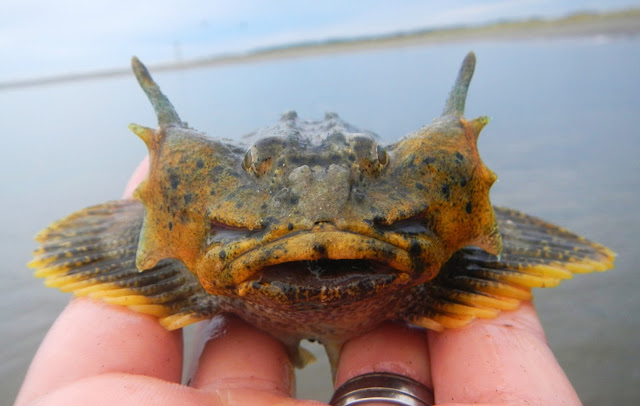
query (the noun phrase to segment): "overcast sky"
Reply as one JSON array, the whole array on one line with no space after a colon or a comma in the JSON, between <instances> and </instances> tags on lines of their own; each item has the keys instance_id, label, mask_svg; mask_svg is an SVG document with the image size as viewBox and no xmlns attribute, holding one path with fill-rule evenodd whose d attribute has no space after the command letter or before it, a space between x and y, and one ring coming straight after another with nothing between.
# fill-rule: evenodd
<instances>
[{"instance_id":1,"label":"overcast sky","mask_svg":"<svg viewBox=\"0 0 640 406\"><path fill-rule=\"evenodd\" d=\"M0 83L15 79L126 66L132 54L138 55L149 63L187 59L301 41L381 33L465 23L479 23L511 18L559 16L582 10L608 10L640 5L640 0L496 0L492 1L466 0L433 0L429 1L407 0L385 1L346 0L314 2L288 0L280 1L240 0L234 1L190 0L100 0L88 1L66 0L27 0L23 1L3 1L0 6Z\"/></svg>"}]
</instances>

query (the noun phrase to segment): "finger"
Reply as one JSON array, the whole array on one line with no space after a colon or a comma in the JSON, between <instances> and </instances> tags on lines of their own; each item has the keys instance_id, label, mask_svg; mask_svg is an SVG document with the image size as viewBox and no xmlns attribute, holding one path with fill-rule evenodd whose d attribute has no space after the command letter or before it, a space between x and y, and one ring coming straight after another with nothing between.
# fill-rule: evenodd
<instances>
[{"instance_id":1,"label":"finger","mask_svg":"<svg viewBox=\"0 0 640 406\"><path fill-rule=\"evenodd\" d=\"M83 406L87 405L96 406L142 406L151 405L155 406L190 405L217 406L222 405L214 394L201 393L193 389L173 383L146 376L126 374L103 374L74 382L48 393L34 401L29 403L30 406L44 405L49 406Z\"/></svg>"},{"instance_id":2,"label":"finger","mask_svg":"<svg viewBox=\"0 0 640 406\"><path fill-rule=\"evenodd\" d=\"M534 308L530 302L524 302L518 310L501 314L495 319L474 321L468 328L447 330L441 333L428 332L436 403L443 404L507 403L526 400L532 404L550 404L579 405L580 402L572 386L547 345L544 333Z\"/></svg>"},{"instance_id":3,"label":"finger","mask_svg":"<svg viewBox=\"0 0 640 406\"><path fill-rule=\"evenodd\" d=\"M403 323L385 322L369 333L353 339L345 343L340 354L340 360L336 375L336 387L356 376L371 372L390 372L404 375L420 382L432 389L432 385L428 347L424 330L410 327Z\"/></svg>"},{"instance_id":4,"label":"finger","mask_svg":"<svg viewBox=\"0 0 640 406\"><path fill-rule=\"evenodd\" d=\"M218 393L228 404L271 404L275 401L298 404L290 397L294 390L293 368L286 350L283 344L267 333L263 332L232 316L214 318L211 322L218 323L213 338L205 345L197 371L191 383L193 387L205 391Z\"/></svg>"},{"instance_id":5,"label":"finger","mask_svg":"<svg viewBox=\"0 0 640 406\"><path fill-rule=\"evenodd\" d=\"M37 399L30 406L44 405L49 406L83 406L87 405L96 406L171 406L175 405L186 406L220 406L243 405L268 405L301 406L322 405L317 402L297 401L293 399L283 399L267 394L257 403L227 398L224 393L207 392L145 376L122 374L107 374L82 380L71 384Z\"/></svg>"},{"instance_id":6,"label":"finger","mask_svg":"<svg viewBox=\"0 0 640 406\"><path fill-rule=\"evenodd\" d=\"M88 298L74 298L60 315L46 336L31 364L16 404L23 404L43 394L62 387L70 383L85 378L110 373L120 373L139 374L174 382L180 382L182 367L182 336L180 331L170 332L163 328L154 317L139 314L123 307L113 306Z\"/></svg>"},{"instance_id":7,"label":"finger","mask_svg":"<svg viewBox=\"0 0 640 406\"><path fill-rule=\"evenodd\" d=\"M124 193L123 198L131 198L134 191L142 180L146 177L149 171L149 156L146 156L140 163L129 180L126 187Z\"/></svg>"}]
</instances>

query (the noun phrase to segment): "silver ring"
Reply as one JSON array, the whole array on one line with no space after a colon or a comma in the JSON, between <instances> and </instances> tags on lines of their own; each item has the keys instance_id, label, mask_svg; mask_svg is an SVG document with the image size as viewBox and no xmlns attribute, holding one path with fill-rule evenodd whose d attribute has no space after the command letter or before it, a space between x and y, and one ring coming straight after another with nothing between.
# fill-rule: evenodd
<instances>
[{"instance_id":1,"label":"silver ring","mask_svg":"<svg viewBox=\"0 0 640 406\"><path fill-rule=\"evenodd\" d=\"M361 404L367 402L379 402L407 406L432 406L434 403L434 398L433 391L423 384L410 378L400 375L392 373L381 373L373 372L354 377L342 384L334 393L329 403L333 406L347 406Z\"/></svg>"}]
</instances>

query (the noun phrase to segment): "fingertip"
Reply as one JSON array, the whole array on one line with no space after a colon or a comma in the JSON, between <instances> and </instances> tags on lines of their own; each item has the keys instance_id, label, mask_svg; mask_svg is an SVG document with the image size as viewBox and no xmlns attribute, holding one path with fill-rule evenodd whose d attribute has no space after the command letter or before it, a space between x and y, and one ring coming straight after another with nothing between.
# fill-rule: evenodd
<instances>
[{"instance_id":1,"label":"fingertip","mask_svg":"<svg viewBox=\"0 0 640 406\"><path fill-rule=\"evenodd\" d=\"M465 328L446 330L440 333L429 332L428 337L436 402L469 403L479 403L528 401L537 404L580 404L575 391L547 345L545 335L534 308L530 302L525 302L519 309L502 313L495 319L475 321Z\"/></svg>"},{"instance_id":2,"label":"fingertip","mask_svg":"<svg viewBox=\"0 0 640 406\"><path fill-rule=\"evenodd\" d=\"M218 324L211 340L206 343L202 352L196 372L190 384L194 388L215 391L244 388L265 393L271 393L281 396L290 396L294 390L293 368L286 350L283 344L272 336L247 324L243 321L233 316L225 316L222 323L221 316L210 321Z\"/></svg>"},{"instance_id":3,"label":"fingertip","mask_svg":"<svg viewBox=\"0 0 640 406\"><path fill-rule=\"evenodd\" d=\"M131 198L133 195L133 193L142 180L146 177L149 171L149 156L147 155L140 163L134 171L126 186L124 191L123 198Z\"/></svg>"},{"instance_id":4,"label":"fingertip","mask_svg":"<svg viewBox=\"0 0 640 406\"><path fill-rule=\"evenodd\" d=\"M147 375L174 382L180 382L182 366L182 338L181 331L169 332L160 325L155 318L139 314L123 307L109 305L100 301L88 298L74 298L59 316L45 338L32 362L22 387L19 399L33 398L77 380L112 372L118 372Z\"/></svg>"},{"instance_id":5,"label":"fingertip","mask_svg":"<svg viewBox=\"0 0 640 406\"><path fill-rule=\"evenodd\" d=\"M372 331L349 341L345 343L340 354L340 360L336 375L336 388L348 380L356 376L371 372L390 372L406 376L418 381L432 389L429 351L424 330L408 326L402 323L390 322L385 322Z\"/></svg>"}]
</instances>

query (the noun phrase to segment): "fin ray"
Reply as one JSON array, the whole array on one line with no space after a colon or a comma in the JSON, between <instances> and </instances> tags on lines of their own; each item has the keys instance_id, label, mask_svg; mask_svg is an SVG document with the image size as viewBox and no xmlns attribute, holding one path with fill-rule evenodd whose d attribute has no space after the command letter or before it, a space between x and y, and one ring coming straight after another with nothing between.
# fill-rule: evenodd
<instances>
[{"instance_id":1,"label":"fin ray","mask_svg":"<svg viewBox=\"0 0 640 406\"><path fill-rule=\"evenodd\" d=\"M44 277L46 285L80 296L95 297L109 303L127 306L135 311L159 317L162 324L169 329L180 328L193 322L212 317L219 311L219 297L210 295L203 289L198 280L180 261L172 259L161 260L154 268L140 273L135 265L137 247L144 211L142 204L134 200L122 200L102 204L81 210L53 223L35 237L40 245L34 252L34 259L29 263L37 277Z\"/></svg>"},{"instance_id":2,"label":"fin ray","mask_svg":"<svg viewBox=\"0 0 640 406\"><path fill-rule=\"evenodd\" d=\"M607 248L577 235L565 229L517 211L504 208L494 207L503 243L503 251L499 257L476 247L468 247L456 252L443 267L435 279L414 289L412 305L404 311L404 319L411 323L436 330L451 327L465 325L470 317L493 317L501 310L516 309L521 301L531 299L533 287L555 287L563 280L572 278L574 273L585 273L610 269L613 265L615 254Z\"/></svg>"}]
</instances>

